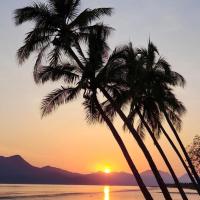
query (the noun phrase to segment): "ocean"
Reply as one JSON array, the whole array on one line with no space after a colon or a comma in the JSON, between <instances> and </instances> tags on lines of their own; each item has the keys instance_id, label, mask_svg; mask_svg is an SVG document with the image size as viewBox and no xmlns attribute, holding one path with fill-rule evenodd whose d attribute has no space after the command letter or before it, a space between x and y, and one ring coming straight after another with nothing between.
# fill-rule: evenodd
<instances>
[{"instance_id":1,"label":"ocean","mask_svg":"<svg viewBox=\"0 0 200 200\"><path fill-rule=\"evenodd\" d=\"M63 185L17 185L19 184L14 185L0 184L0 199L11 200L142 200L144 199L138 187L134 186L85 186ZM158 188L149 188L151 193L155 200L163 200L162 194ZM200 198L195 191L187 189L186 192L189 200L200 200ZM173 197L173 200L182 200L178 193L176 189L169 189Z\"/></svg>"}]
</instances>

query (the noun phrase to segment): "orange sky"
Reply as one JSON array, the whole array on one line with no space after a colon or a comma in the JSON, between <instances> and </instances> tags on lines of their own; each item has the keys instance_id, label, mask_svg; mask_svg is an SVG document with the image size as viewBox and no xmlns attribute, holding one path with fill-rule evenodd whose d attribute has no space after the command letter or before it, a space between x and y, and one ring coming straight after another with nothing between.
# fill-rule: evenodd
<instances>
[{"instance_id":1,"label":"orange sky","mask_svg":"<svg viewBox=\"0 0 200 200\"><path fill-rule=\"evenodd\" d=\"M91 126L86 123L83 109L80 100L61 107L50 116L41 120L39 107L42 97L60 84L48 84L44 86L36 86L32 79L33 58L20 68L17 65L15 54L17 49L22 43L24 37L24 33L31 29L28 25L18 28L14 26L11 13L15 9L23 6L30 2L28 0L14 1L8 0L6 4L0 6L0 11L2 15L0 22L1 27L0 34L1 41L0 50L1 65L0 70L0 89L1 93L0 116L0 154L9 156L15 154L20 154L28 161L37 166L50 165L68 170L86 173L93 171L103 170L105 166L110 166L113 171L130 171L117 145L106 126L102 125ZM85 6L93 7L100 6L112 6L116 8L115 15L105 22L112 24L117 29L110 41L111 47L131 39L139 46L146 45L149 35L161 52L174 67L174 69L184 75L187 81L187 87L183 90L177 91L177 95L186 105L188 112L184 119L184 123L181 136L186 146L190 143L195 134L199 134L200 130L199 125L200 101L200 76L199 59L200 45L199 12L196 1L182 1L182 4L160 1L155 5L148 5L151 9L147 10L144 1L139 2L131 0L127 5L122 5L121 1L115 1L117 2L102 0L100 4L97 0L94 1L83 0ZM115 123L138 167L139 171L143 171L149 168L148 164L129 133L125 133L121 128L121 121L118 119ZM176 157L162 138L161 143L163 147L168 154L171 161L178 174L185 173ZM156 151L153 144L147 137L146 142L160 169L166 170L166 168ZM183 14L184 8L191 8L193 12ZM155 12L159 16L153 16Z\"/></svg>"}]
</instances>

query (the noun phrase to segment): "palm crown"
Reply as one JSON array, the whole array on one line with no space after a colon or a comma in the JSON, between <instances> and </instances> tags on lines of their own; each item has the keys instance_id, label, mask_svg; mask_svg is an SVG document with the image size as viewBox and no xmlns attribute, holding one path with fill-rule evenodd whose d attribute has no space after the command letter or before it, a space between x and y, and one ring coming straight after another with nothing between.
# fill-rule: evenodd
<instances>
[{"instance_id":1,"label":"palm crown","mask_svg":"<svg viewBox=\"0 0 200 200\"><path fill-rule=\"evenodd\" d=\"M34 3L30 6L15 10L15 21L16 25L20 25L28 21L32 21L34 23L34 27L32 31L28 32L26 37L24 41L24 45L18 50L17 55L20 65L34 52L38 52L38 57L36 61L34 71L34 75L37 73L41 64L42 58L46 52L47 54L48 62L51 66L55 66L59 64L61 60L62 51L63 52L77 61L79 60L74 52L73 47L77 51L82 59L84 59L84 56L80 46L80 42L87 40L87 37L90 30L95 27L90 24L104 15L111 15L112 11L112 8L106 8L86 9L80 13L80 0L48 0L48 3ZM38 79L34 76L36 83Z\"/></svg>"},{"instance_id":2,"label":"palm crown","mask_svg":"<svg viewBox=\"0 0 200 200\"><path fill-rule=\"evenodd\" d=\"M91 29L88 35L88 49L84 66L81 70L78 65L73 64L69 62L65 64L61 65L57 65L56 67L50 66L41 66L36 75L39 83L44 83L47 81L52 81L63 80L67 86L55 90L44 98L42 104L42 116L46 115L50 113L61 104L66 103L74 99L83 91L83 104L86 110L86 115L89 122L93 122L96 120L102 122L101 117L98 112L95 105L93 98L95 98L98 85L97 77L98 77L104 65L105 60L104 59L105 55L109 48L108 47L106 40L111 30L107 27L103 25L98 25L95 29Z\"/></svg>"},{"instance_id":3,"label":"palm crown","mask_svg":"<svg viewBox=\"0 0 200 200\"><path fill-rule=\"evenodd\" d=\"M106 70L110 77L115 74L116 79L107 79L108 85L112 85L112 89L116 89L117 84L117 92L111 94L120 107L124 107L129 103L130 107L128 117L130 121L134 122L137 115L137 108L141 112L144 118L149 124L156 136L158 136L161 130L159 125L162 121L163 117L162 111L165 110L176 127L180 130L181 124L181 115L185 112L185 108L181 102L174 95L172 87L179 85L180 86L184 86L185 82L184 78L176 72L171 70L171 67L165 59L161 57L157 57L159 54L157 49L153 43L149 41L148 48L146 49L137 49L133 48L132 44L126 45L118 49L118 53L116 57L121 63L108 65ZM104 105L106 111L112 118L115 112L112 106L105 102ZM144 126L141 121L138 126L138 133L139 131L142 137L144 134L143 130ZM116 71L116 66L118 66Z\"/></svg>"}]
</instances>

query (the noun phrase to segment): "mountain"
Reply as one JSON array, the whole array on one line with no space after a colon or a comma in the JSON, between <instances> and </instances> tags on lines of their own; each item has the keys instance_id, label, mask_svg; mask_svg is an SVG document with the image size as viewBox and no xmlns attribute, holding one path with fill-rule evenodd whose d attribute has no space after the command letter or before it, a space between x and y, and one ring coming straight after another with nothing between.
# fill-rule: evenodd
<instances>
[{"instance_id":1,"label":"mountain","mask_svg":"<svg viewBox=\"0 0 200 200\"><path fill-rule=\"evenodd\" d=\"M186 174L182 175L179 179L181 183L191 183L191 181L188 175L189 174Z\"/></svg>"},{"instance_id":2,"label":"mountain","mask_svg":"<svg viewBox=\"0 0 200 200\"><path fill-rule=\"evenodd\" d=\"M108 174L101 172L86 174L75 173L57 168L49 166L43 167L41 168L33 166L26 161L19 155L14 155L16 156L6 157L0 156L0 183L5 183L12 184L10 183L27 184L63 184L86 185L137 185L136 181L132 174L121 172L115 172ZM151 186L157 186L157 183L151 170L140 173L146 185ZM163 178L166 183L173 183L171 176L168 173L160 171Z\"/></svg>"},{"instance_id":3,"label":"mountain","mask_svg":"<svg viewBox=\"0 0 200 200\"><path fill-rule=\"evenodd\" d=\"M140 174L144 181L146 185L157 186L157 182L152 171L150 170L146 170L148 171L145 171ZM167 172L159 171L162 177L165 182L166 183L170 184L174 183L172 176L168 173Z\"/></svg>"}]
</instances>

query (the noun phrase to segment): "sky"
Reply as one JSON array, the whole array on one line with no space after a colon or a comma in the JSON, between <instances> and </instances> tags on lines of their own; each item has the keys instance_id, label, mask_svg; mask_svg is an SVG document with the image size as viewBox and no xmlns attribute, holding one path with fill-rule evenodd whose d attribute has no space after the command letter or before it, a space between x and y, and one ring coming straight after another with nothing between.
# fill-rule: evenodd
<instances>
[{"instance_id":1,"label":"sky","mask_svg":"<svg viewBox=\"0 0 200 200\"><path fill-rule=\"evenodd\" d=\"M26 32L30 30L32 24L26 24L19 27L15 26L13 20L13 11L18 8L28 5L32 1L24 0L7 0L0 3L0 76L0 155L8 156L19 154L34 165L41 167L46 165L50 165L72 171L87 173L102 170L108 165L113 171L125 171L130 172L127 164L117 144L108 129L105 125L88 125L85 119L84 111L81 104L81 99L67 105L61 106L58 110L48 117L41 119L40 106L41 100L47 93L56 88L60 84L35 85L32 75L34 56L22 66L18 66L16 58L16 51L21 45ZM108 24L115 28L115 31L109 39L110 48L132 41L136 47L146 46L149 38L155 43L159 50L161 55L165 57L172 66L174 70L182 74L188 82L184 89L177 89L176 93L179 99L183 101L187 109L187 113L183 119L183 126L180 135L185 146L191 143L193 138L196 134L200 134L199 116L200 110L200 49L200 0L170 0L166 1L162 0L114 0L82 0L82 9L88 7L92 8L99 7L111 7L115 8L114 13L112 17L103 19L104 23ZM122 123L118 118L115 123L131 155L140 172L149 169L149 167L142 153L129 133L125 132L121 129ZM164 136L162 136L160 142L163 148L168 155L173 164L173 167L179 175L185 173L178 160L165 140ZM161 170L166 171L168 170L158 154L153 144L147 135L145 143L154 157L155 161Z\"/></svg>"}]
</instances>

